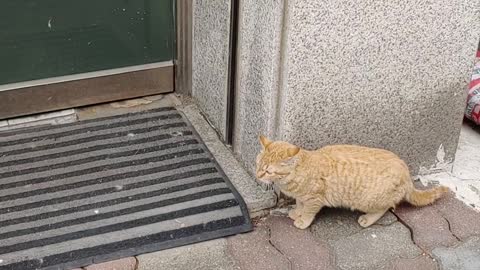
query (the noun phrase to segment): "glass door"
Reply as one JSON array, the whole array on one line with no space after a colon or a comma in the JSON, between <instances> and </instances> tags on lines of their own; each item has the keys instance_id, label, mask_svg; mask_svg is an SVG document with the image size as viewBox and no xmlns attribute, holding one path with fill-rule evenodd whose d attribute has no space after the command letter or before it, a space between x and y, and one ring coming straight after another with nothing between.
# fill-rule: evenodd
<instances>
[{"instance_id":1,"label":"glass door","mask_svg":"<svg viewBox=\"0 0 480 270\"><path fill-rule=\"evenodd\" d=\"M8 0L0 2L0 119L19 115L126 98L148 94L173 91L173 61L175 50L174 0ZM36 99L38 103L51 101L49 106L28 102L28 110L22 103L22 99ZM111 84L122 82L129 87L107 85L108 78ZM147 80L150 84L146 87L155 89L141 89Z\"/></svg>"}]
</instances>

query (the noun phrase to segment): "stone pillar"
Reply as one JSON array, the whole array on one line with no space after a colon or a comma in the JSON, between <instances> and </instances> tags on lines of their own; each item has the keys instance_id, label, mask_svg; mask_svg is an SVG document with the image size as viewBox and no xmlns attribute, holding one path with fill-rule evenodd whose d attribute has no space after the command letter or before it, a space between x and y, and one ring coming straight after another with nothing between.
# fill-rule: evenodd
<instances>
[{"instance_id":1,"label":"stone pillar","mask_svg":"<svg viewBox=\"0 0 480 270\"><path fill-rule=\"evenodd\" d=\"M199 107L222 137L225 136L226 122L226 114L228 83L228 71L229 61L231 0L193 0L192 41L192 95Z\"/></svg>"},{"instance_id":2,"label":"stone pillar","mask_svg":"<svg viewBox=\"0 0 480 270\"><path fill-rule=\"evenodd\" d=\"M244 0L240 2L239 19L239 28L237 60L237 80L236 91L234 140L233 147L236 154L246 167L253 173L256 154L260 149L258 143L258 137L260 133L270 136L276 135L277 114L280 107L280 96L279 89L282 68L280 63L281 53L284 1L273 0Z\"/></svg>"},{"instance_id":3,"label":"stone pillar","mask_svg":"<svg viewBox=\"0 0 480 270\"><path fill-rule=\"evenodd\" d=\"M455 153L465 106L465 93L480 33L479 1L461 0L418 1L410 0L372 1L337 0L324 1L310 0L241 0L237 95L234 148L239 158L253 171L254 157L260 148L257 142L257 134L264 133L276 139L286 140L308 149L339 143L358 144L389 149L395 152L407 161L414 174L421 167L429 168L437 163L437 153L443 154L447 163L453 161Z\"/></svg>"}]
</instances>

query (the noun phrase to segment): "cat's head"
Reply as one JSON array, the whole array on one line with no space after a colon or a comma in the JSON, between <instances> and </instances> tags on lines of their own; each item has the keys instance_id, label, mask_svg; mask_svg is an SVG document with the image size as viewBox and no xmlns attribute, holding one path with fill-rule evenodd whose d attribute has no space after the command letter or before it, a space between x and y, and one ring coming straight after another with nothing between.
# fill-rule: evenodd
<instances>
[{"instance_id":1,"label":"cat's head","mask_svg":"<svg viewBox=\"0 0 480 270\"><path fill-rule=\"evenodd\" d=\"M300 152L300 148L287 142L279 141L272 141L262 135L259 137L262 150L258 155L256 161L256 177L261 181L265 183L270 184L285 177L290 174L296 165L297 160L296 155Z\"/></svg>"}]
</instances>

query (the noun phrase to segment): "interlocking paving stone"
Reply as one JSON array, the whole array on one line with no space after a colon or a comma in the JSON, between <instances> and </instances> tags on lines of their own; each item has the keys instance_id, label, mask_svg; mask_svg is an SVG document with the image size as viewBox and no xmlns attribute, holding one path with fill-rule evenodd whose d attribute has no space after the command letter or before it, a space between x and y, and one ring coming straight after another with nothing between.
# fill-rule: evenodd
<instances>
[{"instance_id":1,"label":"interlocking paving stone","mask_svg":"<svg viewBox=\"0 0 480 270\"><path fill-rule=\"evenodd\" d=\"M392 265L392 269L397 270L416 270L414 269L423 270L437 270L438 268L436 261L435 261L427 255L422 255L412 259L407 259L401 258L394 261Z\"/></svg>"},{"instance_id":2,"label":"interlocking paving stone","mask_svg":"<svg viewBox=\"0 0 480 270\"><path fill-rule=\"evenodd\" d=\"M241 269L249 270L250 269L275 270L284 270L291 269L289 260L274 247L270 242L270 234L269 229L265 224L261 224L257 227L255 227L254 231L246 234L243 234L228 238L228 252L234 257Z\"/></svg>"},{"instance_id":3,"label":"interlocking paving stone","mask_svg":"<svg viewBox=\"0 0 480 270\"><path fill-rule=\"evenodd\" d=\"M91 265L83 268L86 270L135 270L137 262L135 258L133 257L126 257L128 258L124 258L117 260L111 261L103 263Z\"/></svg>"},{"instance_id":4,"label":"interlocking paving stone","mask_svg":"<svg viewBox=\"0 0 480 270\"><path fill-rule=\"evenodd\" d=\"M447 219L450 225L450 230L454 235L462 240L474 235L480 235L480 213L476 211L472 208L466 205L462 202L454 197L453 193L450 193L433 205L441 214L445 218Z\"/></svg>"},{"instance_id":5,"label":"interlocking paving stone","mask_svg":"<svg viewBox=\"0 0 480 270\"><path fill-rule=\"evenodd\" d=\"M236 264L233 258L227 254L227 242L225 238L214 240L166 250L137 256L138 264L137 270L239 270L240 268Z\"/></svg>"},{"instance_id":6,"label":"interlocking paving stone","mask_svg":"<svg viewBox=\"0 0 480 270\"><path fill-rule=\"evenodd\" d=\"M451 246L456 244L459 242L456 238L450 231L448 222L435 207L431 206L419 207L415 207L407 205L402 205L395 210L395 214L412 230L414 242L423 249L429 252L435 248L441 246Z\"/></svg>"},{"instance_id":7,"label":"interlocking paving stone","mask_svg":"<svg viewBox=\"0 0 480 270\"><path fill-rule=\"evenodd\" d=\"M332 262L333 262L333 257L327 244L323 243L307 230L300 230L293 226L293 221L286 217L269 217L267 220L267 224L270 229L270 242L288 258L292 265L292 268L302 270L334 269Z\"/></svg>"},{"instance_id":8,"label":"interlocking paving stone","mask_svg":"<svg viewBox=\"0 0 480 270\"><path fill-rule=\"evenodd\" d=\"M391 262L397 258L412 258L421 254L421 250L411 242L409 229L397 222L389 226L384 227L380 226L364 229L360 232L339 240L331 244L335 253L337 266L341 269L351 269L359 270L363 269L367 270L374 269L389 269Z\"/></svg>"},{"instance_id":9,"label":"interlocking paving stone","mask_svg":"<svg viewBox=\"0 0 480 270\"><path fill-rule=\"evenodd\" d=\"M353 269L357 270L366 269L386 269L390 270L394 261L400 258L414 258L419 256L423 252L412 242L409 229L400 223L393 214L389 212L377 223L366 229L359 226L357 220L360 213L353 212L339 209L324 209L318 216L311 228L313 235L321 241L327 242L333 250L335 259L336 266L340 269Z\"/></svg>"},{"instance_id":10,"label":"interlocking paving stone","mask_svg":"<svg viewBox=\"0 0 480 270\"><path fill-rule=\"evenodd\" d=\"M361 213L343 209L338 209L326 208L321 210L311 228L312 232L320 239L329 243L356 233L360 232L363 228L358 224L357 220ZM383 226L389 225L397 221L397 217L390 212L387 212L383 217L372 226L385 225Z\"/></svg>"},{"instance_id":11,"label":"interlocking paving stone","mask_svg":"<svg viewBox=\"0 0 480 270\"><path fill-rule=\"evenodd\" d=\"M440 247L433 250L433 255L438 259L442 269L445 270L476 270L480 269L480 237L475 236L460 244L454 247L447 248L445 247Z\"/></svg>"}]
</instances>

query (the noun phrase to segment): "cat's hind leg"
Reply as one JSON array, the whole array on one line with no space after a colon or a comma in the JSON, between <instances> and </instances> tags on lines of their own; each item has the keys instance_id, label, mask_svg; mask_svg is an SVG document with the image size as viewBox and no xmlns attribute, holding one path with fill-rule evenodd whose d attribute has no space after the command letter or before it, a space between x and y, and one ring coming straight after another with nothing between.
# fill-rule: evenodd
<instances>
[{"instance_id":1,"label":"cat's hind leg","mask_svg":"<svg viewBox=\"0 0 480 270\"><path fill-rule=\"evenodd\" d=\"M307 202L303 202L303 206L301 210L301 212L299 212L300 216L295 220L294 225L296 227L300 229L305 229L309 227L315 218L316 214L321 210L324 205L324 204L317 201L309 201Z\"/></svg>"},{"instance_id":2,"label":"cat's hind leg","mask_svg":"<svg viewBox=\"0 0 480 270\"><path fill-rule=\"evenodd\" d=\"M302 210L303 206L303 204L300 200L296 200L296 207L288 212L288 216L293 220L294 220L298 219L301 215Z\"/></svg>"},{"instance_id":3,"label":"cat's hind leg","mask_svg":"<svg viewBox=\"0 0 480 270\"><path fill-rule=\"evenodd\" d=\"M365 228L370 226L380 219L388 210L387 208L386 210L382 210L380 211L367 213L363 215L362 215L358 218L358 222L360 225L361 226Z\"/></svg>"}]
</instances>

